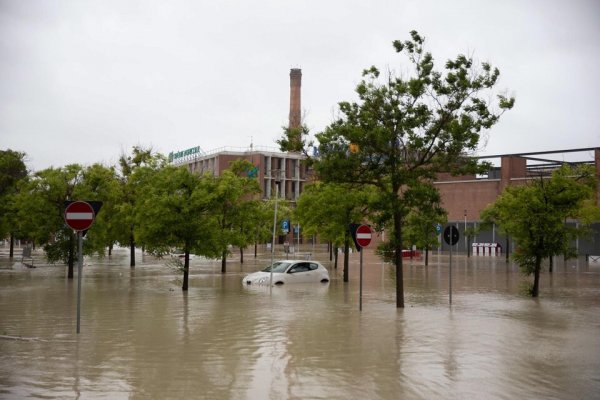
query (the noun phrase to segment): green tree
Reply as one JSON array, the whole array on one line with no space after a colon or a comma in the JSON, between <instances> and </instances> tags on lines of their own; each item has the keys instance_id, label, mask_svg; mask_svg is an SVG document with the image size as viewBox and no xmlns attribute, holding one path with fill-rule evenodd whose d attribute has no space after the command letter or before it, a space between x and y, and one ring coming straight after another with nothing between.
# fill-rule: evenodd
<instances>
[{"instance_id":1,"label":"green tree","mask_svg":"<svg viewBox=\"0 0 600 400\"><path fill-rule=\"evenodd\" d=\"M10 235L10 244L9 257L12 258L14 254L14 239L17 232L18 222L15 210L16 206L15 201L15 195L18 191L18 187L19 182L27 178L28 172L25 163L25 153L15 151L8 149L6 150L0 150L0 239Z\"/></svg>"},{"instance_id":2,"label":"green tree","mask_svg":"<svg viewBox=\"0 0 600 400\"><path fill-rule=\"evenodd\" d=\"M166 157L160 154L154 152L149 148L143 148L138 146L134 146L131 155L122 154L119 160L121 189L122 198L116 211L115 218L121 225L115 226L113 231L116 236L119 243L128 245L130 249L130 266L135 268L136 230L136 224L135 211L139 197L147 190L147 186L151 184L152 176L166 164Z\"/></svg>"},{"instance_id":3,"label":"green tree","mask_svg":"<svg viewBox=\"0 0 600 400\"><path fill-rule=\"evenodd\" d=\"M252 241L254 244L254 257L257 258L258 246L259 243L270 243L272 238L272 234L274 214L274 199L270 200L263 200L256 203L254 207L254 212L249 215L250 219L250 230L253 231L248 233L252 235Z\"/></svg>"},{"instance_id":4,"label":"green tree","mask_svg":"<svg viewBox=\"0 0 600 400\"><path fill-rule=\"evenodd\" d=\"M352 242L349 230L350 223L359 223L365 221L368 199L368 191L363 188L358 188L345 184L338 184L317 182L307 187L300 197L297 206L294 212L304 230L304 234L318 234L322 240L331 241L335 247L344 246L344 263L343 278L344 282L349 282L349 252Z\"/></svg>"},{"instance_id":5,"label":"green tree","mask_svg":"<svg viewBox=\"0 0 600 400\"><path fill-rule=\"evenodd\" d=\"M73 231L65 225L64 218L65 201L77 200L81 199L81 183L83 175L83 168L77 164L70 164L60 168L49 168L35 173L23 184L16 199L18 206L17 216L20 222L20 230L22 235L31 239L37 244L43 245L46 257L49 262L64 261L68 266L68 278L73 279L73 269L76 253L75 237Z\"/></svg>"},{"instance_id":6,"label":"green tree","mask_svg":"<svg viewBox=\"0 0 600 400\"><path fill-rule=\"evenodd\" d=\"M252 221L251 214L253 210L254 195L260 192L260 187L256 178L249 177L247 173L253 166L249 161L239 160L231 163L230 167L221 173L220 177L205 177L206 180L211 180L214 207L212 211L217 223L216 227L219 233L217 239L221 254L222 263L221 268L222 273L226 273L226 264L230 244L242 248L251 243Z\"/></svg>"},{"instance_id":7,"label":"green tree","mask_svg":"<svg viewBox=\"0 0 600 400\"><path fill-rule=\"evenodd\" d=\"M220 249L214 236L215 218L212 214L214 206L214 198L212 194L214 187L210 180L192 173L185 167L177 167L169 165L162 168L153 174L152 185L145 186L145 190L139 193L136 204L135 221L138 237L145 244L148 251L158 256L166 255L173 248L181 248L184 252L183 279L182 290L188 290L190 253L211 257L215 257L220 254Z\"/></svg>"},{"instance_id":8,"label":"green tree","mask_svg":"<svg viewBox=\"0 0 600 400\"><path fill-rule=\"evenodd\" d=\"M538 297L540 276L543 259L565 252L570 247L569 242L579 235L584 234L588 225L598 217L598 208L593 202L595 190L597 184L593 169L586 167L575 168L564 166L554 172L550 178L539 177L522 186L509 186L496 201L482 212L482 218L488 222L494 222L506 232L510 232L511 236L517 243L518 248L514 257L524 274L535 276L530 292L533 297ZM564 222L569 219L579 220L582 225L578 228L570 228Z\"/></svg>"},{"instance_id":9,"label":"green tree","mask_svg":"<svg viewBox=\"0 0 600 400\"><path fill-rule=\"evenodd\" d=\"M477 66L470 57L462 55L447 61L443 72L435 71L433 55L423 50L424 38L413 30L410 41L393 41L395 51L406 56L413 70L399 74L389 73L382 82L378 68L372 67L362 73L364 78L357 86L358 102L339 102L341 116L322 132L316 135L320 155L314 164L318 177L326 182L349 183L373 187L378 194L382 212L392 223L391 247L396 268L396 307L404 307L404 296L402 262L403 225L410 210L419 206L420 186L434 180L438 172L467 173L478 171L477 160L467 155L477 149L481 132L492 127L499 120L500 114L514 105L514 99L499 95L494 99L490 94L499 77L499 70L486 63Z\"/></svg>"},{"instance_id":10,"label":"green tree","mask_svg":"<svg viewBox=\"0 0 600 400\"><path fill-rule=\"evenodd\" d=\"M419 194L420 201L418 207L413 207L409 212L406 218L405 236L406 240L403 247L415 245L419 248L425 248L425 265L428 265L429 248L438 244L438 237L436 227L437 224L444 224L447 220L447 213L441 204L441 198L438 191L431 185L423 184L418 188L423 192Z\"/></svg>"},{"instance_id":11,"label":"green tree","mask_svg":"<svg viewBox=\"0 0 600 400\"><path fill-rule=\"evenodd\" d=\"M103 257L107 248L110 256L113 245L117 242L118 231L121 225L117 217L118 208L122 199L122 186L118 176L114 167L108 167L101 164L94 164L83 170L79 193L81 200L98 201L102 202L101 212L95 218L93 226L86 235L86 245L84 249L86 254L96 253Z\"/></svg>"}]
</instances>

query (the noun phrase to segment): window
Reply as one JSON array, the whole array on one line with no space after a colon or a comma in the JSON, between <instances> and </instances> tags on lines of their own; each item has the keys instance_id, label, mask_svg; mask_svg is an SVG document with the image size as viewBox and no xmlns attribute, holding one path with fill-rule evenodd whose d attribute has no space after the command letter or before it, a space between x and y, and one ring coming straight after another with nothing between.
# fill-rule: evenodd
<instances>
[{"instance_id":1,"label":"window","mask_svg":"<svg viewBox=\"0 0 600 400\"><path fill-rule=\"evenodd\" d=\"M305 272L311 270L309 263L298 263L291 268L289 272L290 273Z\"/></svg>"}]
</instances>

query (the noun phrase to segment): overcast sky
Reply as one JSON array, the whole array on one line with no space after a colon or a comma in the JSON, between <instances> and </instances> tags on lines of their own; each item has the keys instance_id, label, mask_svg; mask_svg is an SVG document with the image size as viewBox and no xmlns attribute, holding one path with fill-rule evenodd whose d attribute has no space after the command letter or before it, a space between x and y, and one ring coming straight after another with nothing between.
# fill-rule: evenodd
<instances>
[{"instance_id":1,"label":"overcast sky","mask_svg":"<svg viewBox=\"0 0 600 400\"><path fill-rule=\"evenodd\" d=\"M413 28L427 38L427 45L441 69L446 59L462 52L498 67L502 73L497 89L516 96L516 106L487 134L487 143L480 154L514 153L600 146L600 0L576 0L430 1L426 0L364 1L342 0L258 0L252 1L152 0L138 1L116 0L0 0L0 147L26 152L31 170L76 163L115 163L120 155L138 144L165 153L200 146L205 152L225 146L275 146L289 113L289 68L302 68L302 106L305 122L315 134L331 122L339 101L355 99L354 90L363 69L375 64L382 69L405 70L404 60L393 51L392 40L406 40Z\"/></svg>"}]
</instances>

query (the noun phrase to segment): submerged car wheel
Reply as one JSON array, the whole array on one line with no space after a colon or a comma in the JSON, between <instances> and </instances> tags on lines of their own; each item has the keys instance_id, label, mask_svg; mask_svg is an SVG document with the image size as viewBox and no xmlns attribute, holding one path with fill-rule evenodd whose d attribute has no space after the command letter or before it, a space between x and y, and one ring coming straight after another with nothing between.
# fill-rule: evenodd
<instances>
[{"instance_id":1,"label":"submerged car wheel","mask_svg":"<svg viewBox=\"0 0 600 400\"><path fill-rule=\"evenodd\" d=\"M277 281L279 282L275 282L275 285L282 285L285 283L281 281Z\"/></svg>"},{"instance_id":2,"label":"submerged car wheel","mask_svg":"<svg viewBox=\"0 0 600 400\"><path fill-rule=\"evenodd\" d=\"M326 278L323 279L319 282L324 283L328 283L329 281L329 279L324 279Z\"/></svg>"}]
</instances>

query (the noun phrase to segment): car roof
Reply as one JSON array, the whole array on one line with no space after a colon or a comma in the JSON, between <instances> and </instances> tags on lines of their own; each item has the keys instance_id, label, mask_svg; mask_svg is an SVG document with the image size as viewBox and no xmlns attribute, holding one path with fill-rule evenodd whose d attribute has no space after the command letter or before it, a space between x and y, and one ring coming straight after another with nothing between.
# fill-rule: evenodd
<instances>
[{"instance_id":1,"label":"car roof","mask_svg":"<svg viewBox=\"0 0 600 400\"><path fill-rule=\"evenodd\" d=\"M273 262L281 262L292 263L305 262L309 262L313 263L320 264L318 261L312 260L294 259L288 259L284 260L276 260Z\"/></svg>"}]
</instances>

